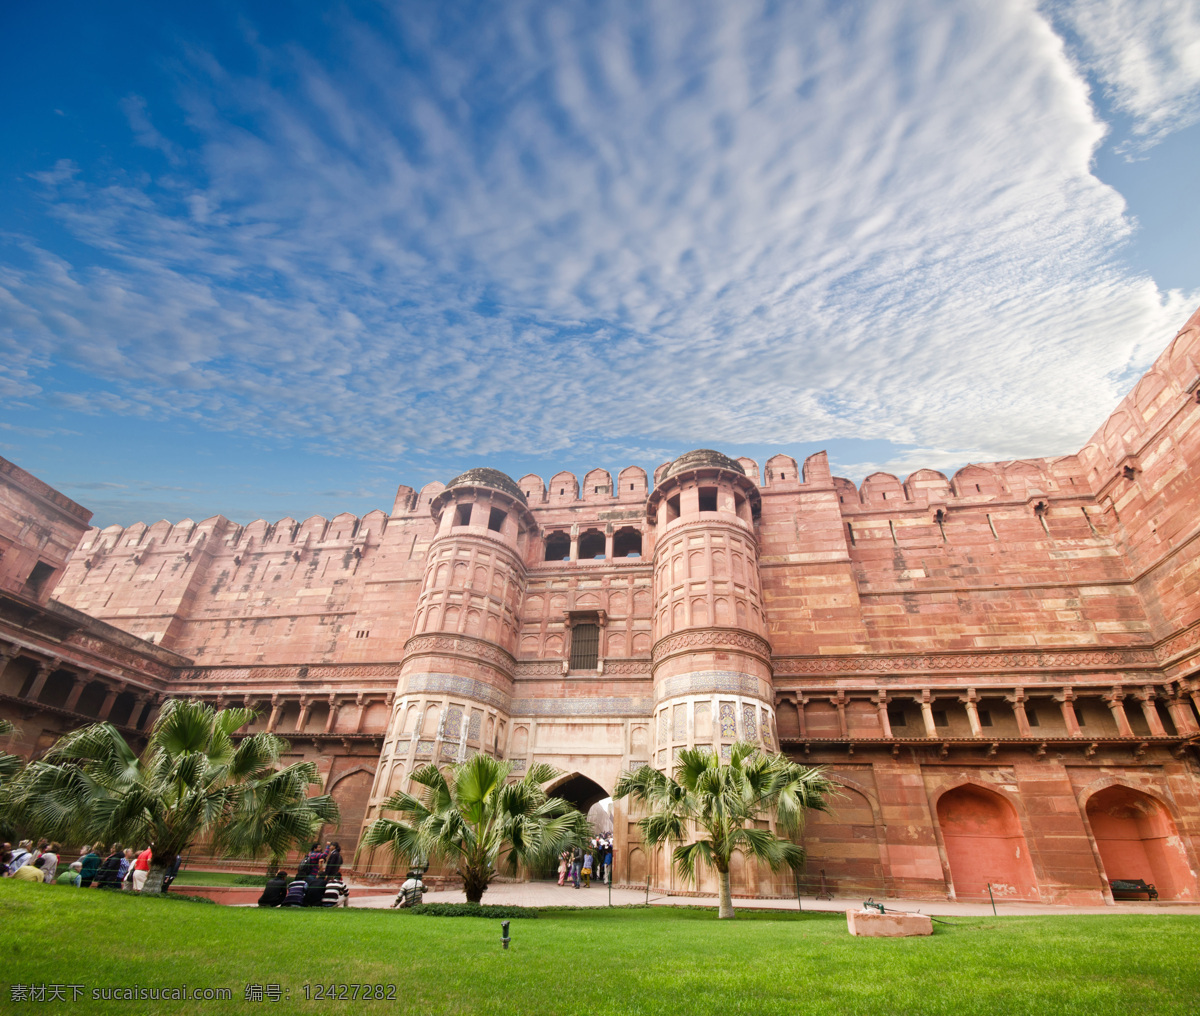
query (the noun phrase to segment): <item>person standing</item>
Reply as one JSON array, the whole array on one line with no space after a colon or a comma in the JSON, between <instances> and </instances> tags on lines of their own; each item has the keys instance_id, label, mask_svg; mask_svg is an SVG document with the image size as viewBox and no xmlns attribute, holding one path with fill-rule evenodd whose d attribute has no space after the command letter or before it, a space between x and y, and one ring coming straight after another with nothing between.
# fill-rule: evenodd
<instances>
[{"instance_id":1,"label":"person standing","mask_svg":"<svg viewBox=\"0 0 1200 1016\"><path fill-rule=\"evenodd\" d=\"M604 849L605 857L604 863L605 871L605 879L608 884L612 884L613 847L611 838L607 843Z\"/></svg>"},{"instance_id":2,"label":"person standing","mask_svg":"<svg viewBox=\"0 0 1200 1016\"><path fill-rule=\"evenodd\" d=\"M582 880L584 888L590 888L590 883L592 871L593 858L592 847L584 854L581 872Z\"/></svg>"},{"instance_id":3,"label":"person standing","mask_svg":"<svg viewBox=\"0 0 1200 1016\"><path fill-rule=\"evenodd\" d=\"M568 873L570 855L568 851L564 851L559 855L558 876L558 884L561 888L564 884Z\"/></svg>"},{"instance_id":4,"label":"person standing","mask_svg":"<svg viewBox=\"0 0 1200 1016\"><path fill-rule=\"evenodd\" d=\"M162 885L162 892L167 892L178 874L182 863L182 858L181 854L176 854L175 858L165 874Z\"/></svg>"},{"instance_id":5,"label":"person standing","mask_svg":"<svg viewBox=\"0 0 1200 1016\"><path fill-rule=\"evenodd\" d=\"M124 858L119 844L113 843L110 852L97 871L94 880L97 887L105 889L120 889L122 884L121 865Z\"/></svg>"},{"instance_id":6,"label":"person standing","mask_svg":"<svg viewBox=\"0 0 1200 1016\"><path fill-rule=\"evenodd\" d=\"M133 891L142 892L147 879L153 856L153 844L150 844L138 855L133 865L131 881Z\"/></svg>"},{"instance_id":7,"label":"person standing","mask_svg":"<svg viewBox=\"0 0 1200 1016\"><path fill-rule=\"evenodd\" d=\"M571 866L570 873L574 888L577 889L580 887L580 871L582 859L582 850L577 846L572 849Z\"/></svg>"},{"instance_id":8,"label":"person standing","mask_svg":"<svg viewBox=\"0 0 1200 1016\"><path fill-rule=\"evenodd\" d=\"M100 844L85 846L79 861L81 866L80 871L80 886L84 888L90 887L100 866L102 860L97 850Z\"/></svg>"},{"instance_id":9,"label":"person standing","mask_svg":"<svg viewBox=\"0 0 1200 1016\"><path fill-rule=\"evenodd\" d=\"M340 871L343 861L340 851L340 843L334 842L329 845L325 860L325 868L324 872L327 879L340 878Z\"/></svg>"},{"instance_id":10,"label":"person standing","mask_svg":"<svg viewBox=\"0 0 1200 1016\"><path fill-rule=\"evenodd\" d=\"M123 851L120 868L120 882L122 886L130 879L131 870L135 859L135 854L132 848L127 847Z\"/></svg>"}]
</instances>

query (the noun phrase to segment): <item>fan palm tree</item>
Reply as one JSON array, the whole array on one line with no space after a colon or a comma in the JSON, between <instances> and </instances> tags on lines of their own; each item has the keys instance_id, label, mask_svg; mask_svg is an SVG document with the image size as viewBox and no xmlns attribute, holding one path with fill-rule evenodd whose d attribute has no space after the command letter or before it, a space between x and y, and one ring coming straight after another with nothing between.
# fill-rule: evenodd
<instances>
[{"instance_id":1,"label":"fan palm tree","mask_svg":"<svg viewBox=\"0 0 1200 1016\"><path fill-rule=\"evenodd\" d=\"M13 780L18 776L24 764L24 759L17 755L0 750L0 835L7 837L13 833L10 817L10 811L7 802ZM0 717L0 739L16 733L16 727L8 720Z\"/></svg>"},{"instance_id":2,"label":"fan palm tree","mask_svg":"<svg viewBox=\"0 0 1200 1016\"><path fill-rule=\"evenodd\" d=\"M560 773L546 764L535 764L521 780L509 783L513 763L478 754L443 771L431 763L413 772L410 779L423 788L419 797L405 792L394 793L381 808L402 814L402 820L379 818L366 831L359 849L389 846L394 856L408 863L433 860L452 865L463 880L468 903L479 903L499 865L515 875L519 865L536 866L554 858L564 847L587 840L587 817L563 799L550 797L542 787Z\"/></svg>"},{"instance_id":3,"label":"fan palm tree","mask_svg":"<svg viewBox=\"0 0 1200 1016\"><path fill-rule=\"evenodd\" d=\"M822 768L799 765L778 754L763 753L754 743L742 742L732 745L728 764L707 748L681 750L673 777L646 765L620 776L613 798L631 797L645 808L648 814L637 823L647 845L676 844L671 860L684 879L694 882L704 866L717 871L720 888L719 918L734 918L729 876L731 856L739 849L777 871L786 866L796 872L804 866L805 852L799 845L755 824L773 813L777 829L789 838L801 830L807 809L827 811L827 800L836 790ZM702 838L692 839L693 827Z\"/></svg>"},{"instance_id":4,"label":"fan palm tree","mask_svg":"<svg viewBox=\"0 0 1200 1016\"><path fill-rule=\"evenodd\" d=\"M329 796L306 797L309 786L321 783L315 764L307 762L280 768L279 763L288 743L270 732L255 733L235 742L233 734L256 717L254 711L238 708L218 711L197 701L171 700L163 708L139 757L111 723L97 723L62 736L41 761L31 763L11 786L12 807L19 821L44 836L153 845L153 859L144 891L158 893L167 867L196 840L207 836L215 851L256 853L266 847L274 851L310 840L322 823L338 821L337 806Z\"/></svg>"}]
</instances>

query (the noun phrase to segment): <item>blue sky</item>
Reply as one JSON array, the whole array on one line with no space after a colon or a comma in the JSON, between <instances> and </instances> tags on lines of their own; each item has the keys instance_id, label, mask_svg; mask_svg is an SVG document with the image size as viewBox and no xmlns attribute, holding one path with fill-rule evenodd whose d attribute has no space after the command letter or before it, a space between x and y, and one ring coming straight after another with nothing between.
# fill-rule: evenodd
<instances>
[{"instance_id":1,"label":"blue sky","mask_svg":"<svg viewBox=\"0 0 1200 1016\"><path fill-rule=\"evenodd\" d=\"M389 508L398 482L417 486L483 463L520 474L657 464L695 446L758 457L828 450L836 472L850 477L1077 450L1200 302L1196 170L1200 163L1200 7L1181 0L787 2L228 3L6 4L0 12L0 452L93 509L99 525L224 514L238 521Z\"/></svg>"}]
</instances>

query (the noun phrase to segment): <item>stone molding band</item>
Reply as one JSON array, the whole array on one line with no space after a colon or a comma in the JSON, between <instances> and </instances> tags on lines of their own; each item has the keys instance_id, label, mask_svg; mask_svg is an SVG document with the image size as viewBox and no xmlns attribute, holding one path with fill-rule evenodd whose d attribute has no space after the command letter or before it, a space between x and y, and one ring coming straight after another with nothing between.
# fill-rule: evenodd
<instances>
[{"instance_id":1,"label":"stone molding band","mask_svg":"<svg viewBox=\"0 0 1200 1016\"><path fill-rule=\"evenodd\" d=\"M664 680L655 690L656 701L660 703L665 700L682 696L724 693L757 698L773 706L774 696L768 683L753 675L735 671L706 671L673 676Z\"/></svg>"},{"instance_id":2,"label":"stone molding band","mask_svg":"<svg viewBox=\"0 0 1200 1016\"><path fill-rule=\"evenodd\" d=\"M1027 670L1091 670L1120 668L1157 669L1157 657L1151 649L1109 649L1105 650L1004 652L873 657L859 655L835 657L777 657L772 661L775 675L802 676L842 673L852 674L913 673L960 670L965 672Z\"/></svg>"},{"instance_id":3,"label":"stone molding band","mask_svg":"<svg viewBox=\"0 0 1200 1016\"><path fill-rule=\"evenodd\" d=\"M612 697L592 699L513 699L511 705L510 716L514 721L523 718L533 718L541 716L554 717L589 716L633 717L644 720L653 712L653 702L649 699L637 697Z\"/></svg>"},{"instance_id":4,"label":"stone molding band","mask_svg":"<svg viewBox=\"0 0 1200 1016\"><path fill-rule=\"evenodd\" d=\"M711 627L687 630L667 636L657 641L652 648L652 662L657 665L668 658L683 652L691 652L707 649L735 649L742 650L762 660L766 666L771 667L771 648L767 640L744 629Z\"/></svg>"},{"instance_id":5,"label":"stone molding band","mask_svg":"<svg viewBox=\"0 0 1200 1016\"><path fill-rule=\"evenodd\" d=\"M435 654L451 655L477 662L481 661L492 665L511 680L516 667L516 661L513 656L493 643L468 635L421 634L408 639L404 647L405 664L414 657Z\"/></svg>"},{"instance_id":6,"label":"stone molding band","mask_svg":"<svg viewBox=\"0 0 1200 1016\"><path fill-rule=\"evenodd\" d=\"M416 694L443 694L466 699L491 706L505 713L510 713L511 696L500 690L483 682L465 676L441 673L419 673L410 675L403 681L403 690L399 692L399 696L410 696Z\"/></svg>"}]
</instances>

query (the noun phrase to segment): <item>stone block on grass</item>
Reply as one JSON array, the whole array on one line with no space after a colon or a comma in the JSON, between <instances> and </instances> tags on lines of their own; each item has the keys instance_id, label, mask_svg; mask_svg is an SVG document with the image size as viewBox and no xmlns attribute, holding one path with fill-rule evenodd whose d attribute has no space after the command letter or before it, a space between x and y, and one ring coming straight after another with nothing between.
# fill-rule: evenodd
<instances>
[{"instance_id":1,"label":"stone block on grass","mask_svg":"<svg viewBox=\"0 0 1200 1016\"><path fill-rule=\"evenodd\" d=\"M896 912L879 913L873 910L849 910L847 914L848 929L851 935L873 937L899 937L932 935L932 920L928 915Z\"/></svg>"}]
</instances>

